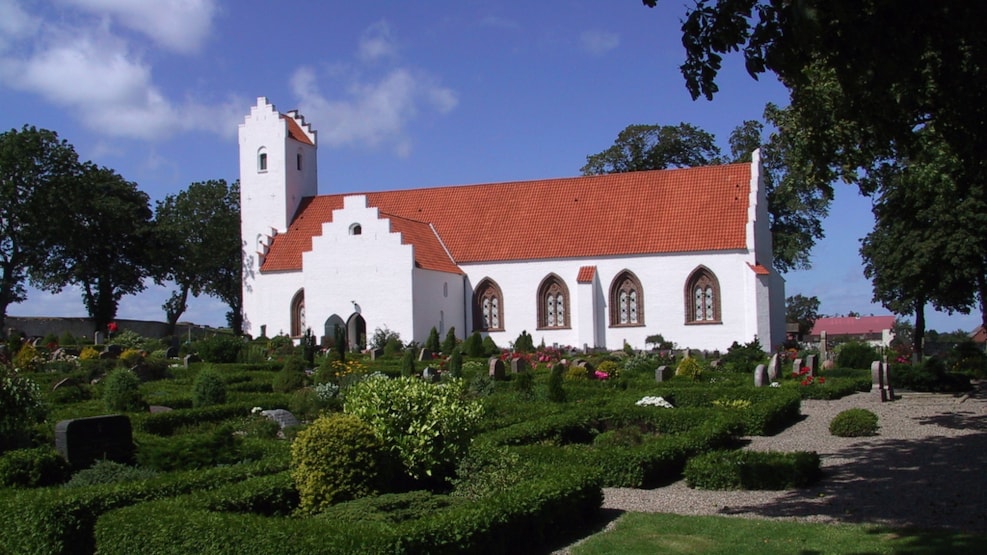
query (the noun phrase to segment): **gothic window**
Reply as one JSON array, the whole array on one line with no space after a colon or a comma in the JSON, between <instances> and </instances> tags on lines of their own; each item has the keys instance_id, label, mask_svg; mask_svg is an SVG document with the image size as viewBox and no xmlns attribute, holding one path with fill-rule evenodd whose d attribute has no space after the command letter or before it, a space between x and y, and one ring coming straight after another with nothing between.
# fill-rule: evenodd
<instances>
[{"instance_id":1,"label":"gothic window","mask_svg":"<svg viewBox=\"0 0 987 555\"><path fill-rule=\"evenodd\" d=\"M612 283L610 293L610 322L612 327L623 326L639 326L644 325L643 291L639 281L635 275L628 270L624 270L615 277Z\"/></svg>"},{"instance_id":2,"label":"gothic window","mask_svg":"<svg viewBox=\"0 0 987 555\"><path fill-rule=\"evenodd\" d=\"M686 323L702 324L721 323L720 298L720 291L718 281L713 273L706 267L700 266L692 273L687 281L685 294L686 314Z\"/></svg>"},{"instance_id":3,"label":"gothic window","mask_svg":"<svg viewBox=\"0 0 987 555\"><path fill-rule=\"evenodd\" d=\"M258 153L258 162L257 167L259 172L266 172L268 169L268 154L262 146Z\"/></svg>"},{"instance_id":4,"label":"gothic window","mask_svg":"<svg viewBox=\"0 0 987 555\"><path fill-rule=\"evenodd\" d=\"M362 233L362 227L359 223L355 223L351 225L349 229L350 235L361 235Z\"/></svg>"},{"instance_id":5,"label":"gothic window","mask_svg":"<svg viewBox=\"0 0 987 555\"><path fill-rule=\"evenodd\" d=\"M503 331L503 295L498 285L492 279L483 279L474 292L473 312L474 316L474 330L481 331Z\"/></svg>"},{"instance_id":6,"label":"gothic window","mask_svg":"<svg viewBox=\"0 0 987 555\"><path fill-rule=\"evenodd\" d=\"M563 280L553 273L543 280L538 291L538 328L569 328L569 297L568 290Z\"/></svg>"},{"instance_id":7,"label":"gothic window","mask_svg":"<svg viewBox=\"0 0 987 555\"><path fill-rule=\"evenodd\" d=\"M305 313L304 290L299 290L292 299L291 304L291 308L290 333L291 337L299 337L303 335L305 328Z\"/></svg>"}]
</instances>

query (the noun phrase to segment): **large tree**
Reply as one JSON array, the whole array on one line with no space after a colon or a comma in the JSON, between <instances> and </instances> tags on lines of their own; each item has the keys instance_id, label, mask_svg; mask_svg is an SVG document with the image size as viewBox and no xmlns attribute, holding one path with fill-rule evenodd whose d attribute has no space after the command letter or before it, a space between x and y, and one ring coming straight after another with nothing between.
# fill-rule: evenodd
<instances>
[{"instance_id":1,"label":"large tree","mask_svg":"<svg viewBox=\"0 0 987 555\"><path fill-rule=\"evenodd\" d=\"M230 185L223 200L223 208L217 215L217 229L225 229L221 249L215 254L222 261L216 273L206 285L206 292L224 301L228 305L227 321L233 332L238 335L242 334L243 316L243 306L242 289L244 270L244 253L245 243L241 240L240 227L240 187L238 179Z\"/></svg>"},{"instance_id":2,"label":"large tree","mask_svg":"<svg viewBox=\"0 0 987 555\"><path fill-rule=\"evenodd\" d=\"M197 296L205 292L213 294L228 302L226 293L232 275L240 276L239 195L237 185L230 187L224 179L191 183L188 189L158 202L156 210L156 231L163 248L161 252L164 270L159 278L173 281L177 287L163 306L169 327L169 334L173 334L177 321L187 308L189 294ZM235 287L239 290L239 279Z\"/></svg>"},{"instance_id":3,"label":"large tree","mask_svg":"<svg viewBox=\"0 0 987 555\"><path fill-rule=\"evenodd\" d=\"M665 125L630 125L619 133L613 145L601 152L587 156L587 164L581 168L582 175L592 175L708 165L721 162L719 149L715 144L715 138L712 134L686 123L681 123L677 126Z\"/></svg>"},{"instance_id":4,"label":"large tree","mask_svg":"<svg viewBox=\"0 0 987 555\"><path fill-rule=\"evenodd\" d=\"M50 218L59 224L47 243L48 255L44 263L32 272L32 278L45 290L59 292L69 284L81 287L84 304L97 329L102 332L115 317L120 299L125 295L137 293L145 289L144 279L152 275L155 255L158 251L148 196L111 169L86 164L77 180L48 196Z\"/></svg>"},{"instance_id":5,"label":"large tree","mask_svg":"<svg viewBox=\"0 0 987 555\"><path fill-rule=\"evenodd\" d=\"M69 185L77 176L79 169L78 158L72 146L59 138L55 132L25 125L20 131L13 129L0 135L0 338L6 335L5 319L8 305L26 300L24 284L31 269L39 264L45 257L44 243L49 231L60 225L61 220L56 218L46 202L46 194Z\"/></svg>"}]
</instances>

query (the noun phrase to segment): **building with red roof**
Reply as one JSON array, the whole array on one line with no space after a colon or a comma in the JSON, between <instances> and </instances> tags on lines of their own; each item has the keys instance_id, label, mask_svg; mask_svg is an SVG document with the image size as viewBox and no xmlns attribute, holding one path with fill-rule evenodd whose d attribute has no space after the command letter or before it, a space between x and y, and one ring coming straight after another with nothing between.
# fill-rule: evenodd
<instances>
[{"instance_id":1,"label":"building with red roof","mask_svg":"<svg viewBox=\"0 0 987 555\"><path fill-rule=\"evenodd\" d=\"M308 328L317 336L332 339L335 326L344 326L351 346L365 345L369 329L396 330L404 341L423 341L433 326L442 334L453 327L460 338L478 330L505 347L525 330L539 343L596 348L644 347L644 337L658 333L684 347L715 350L758 337L766 349L785 339L784 281L772 267L770 232L757 152L753 163L542 180L319 195L316 162L317 134L298 112L280 113L262 97L239 128L242 237L244 248L244 323L247 333L298 337Z\"/></svg>"},{"instance_id":2,"label":"building with red roof","mask_svg":"<svg viewBox=\"0 0 987 555\"><path fill-rule=\"evenodd\" d=\"M821 317L816 320L810 333L810 341L819 342L825 332L827 341L857 341L866 342L876 347L888 347L893 338L894 316L888 315L884 316L858 316L836 317Z\"/></svg>"}]
</instances>

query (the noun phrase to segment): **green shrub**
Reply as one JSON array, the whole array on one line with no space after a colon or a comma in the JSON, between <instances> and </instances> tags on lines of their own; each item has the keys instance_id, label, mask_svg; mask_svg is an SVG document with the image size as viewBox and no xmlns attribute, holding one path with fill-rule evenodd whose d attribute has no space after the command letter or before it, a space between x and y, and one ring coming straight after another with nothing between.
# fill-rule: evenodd
<instances>
[{"instance_id":1,"label":"green shrub","mask_svg":"<svg viewBox=\"0 0 987 555\"><path fill-rule=\"evenodd\" d=\"M836 364L841 367L857 369L870 369L873 362L880 359L880 355L876 349L870 345L866 343L858 341L851 341L840 346L837 355Z\"/></svg>"},{"instance_id":2,"label":"green shrub","mask_svg":"<svg viewBox=\"0 0 987 555\"><path fill-rule=\"evenodd\" d=\"M534 467L516 452L504 447L484 442L473 444L466 455L458 464L455 475L450 481L454 488L452 495L474 500L508 490L533 476Z\"/></svg>"},{"instance_id":3,"label":"green shrub","mask_svg":"<svg viewBox=\"0 0 987 555\"><path fill-rule=\"evenodd\" d=\"M566 366L561 363L557 363L552 368L548 381L548 400L557 403L564 403L566 400L566 393L563 387L563 375Z\"/></svg>"},{"instance_id":4,"label":"green shrub","mask_svg":"<svg viewBox=\"0 0 987 555\"><path fill-rule=\"evenodd\" d=\"M448 363L449 375L454 378L462 378L463 360L462 350L456 346L451 352Z\"/></svg>"},{"instance_id":5,"label":"green shrub","mask_svg":"<svg viewBox=\"0 0 987 555\"><path fill-rule=\"evenodd\" d=\"M401 363L401 375L407 377L413 376L415 373L415 361L416 355L413 348L409 348L404 351Z\"/></svg>"},{"instance_id":6,"label":"green shrub","mask_svg":"<svg viewBox=\"0 0 987 555\"><path fill-rule=\"evenodd\" d=\"M147 345L147 343L152 342L139 334L131 330L123 330L112 337L111 340L112 344L118 345L126 349L139 351L144 350L152 350Z\"/></svg>"},{"instance_id":7,"label":"green shrub","mask_svg":"<svg viewBox=\"0 0 987 555\"><path fill-rule=\"evenodd\" d=\"M37 383L24 375L12 372L0 364L0 452L23 445L29 440L33 426L45 419L46 412Z\"/></svg>"},{"instance_id":8,"label":"green shrub","mask_svg":"<svg viewBox=\"0 0 987 555\"><path fill-rule=\"evenodd\" d=\"M957 392L971 389L969 376L948 372L944 360L937 356L925 358L920 364L892 364L890 375L891 382L894 388L928 392Z\"/></svg>"},{"instance_id":9,"label":"green shrub","mask_svg":"<svg viewBox=\"0 0 987 555\"><path fill-rule=\"evenodd\" d=\"M752 374L758 364L766 361L767 357L757 338L752 341L741 346L736 340L732 344L728 349L727 353L720 358L721 367L729 371L745 374Z\"/></svg>"},{"instance_id":10,"label":"green shrub","mask_svg":"<svg viewBox=\"0 0 987 555\"><path fill-rule=\"evenodd\" d=\"M232 335L216 334L196 341L193 345L193 350L201 357L203 361L211 363L234 363L238 361L243 344L243 339Z\"/></svg>"},{"instance_id":11,"label":"green shrub","mask_svg":"<svg viewBox=\"0 0 987 555\"><path fill-rule=\"evenodd\" d=\"M478 331L474 331L471 335L466 338L463 345L463 350L467 356L475 358L484 356L483 338Z\"/></svg>"},{"instance_id":12,"label":"green shrub","mask_svg":"<svg viewBox=\"0 0 987 555\"><path fill-rule=\"evenodd\" d=\"M431 329L424 345L424 349L431 352L436 353L440 352L441 348L441 345L437 329L433 326Z\"/></svg>"},{"instance_id":13,"label":"green shrub","mask_svg":"<svg viewBox=\"0 0 987 555\"><path fill-rule=\"evenodd\" d=\"M282 393L289 393L306 386L305 361L299 356L291 356L285 360L282 370L277 373L272 381L272 387L275 392Z\"/></svg>"},{"instance_id":14,"label":"green shrub","mask_svg":"<svg viewBox=\"0 0 987 555\"><path fill-rule=\"evenodd\" d=\"M97 461L89 468L76 472L65 485L65 487L81 487L102 484L115 484L146 480L153 477L158 473L153 469L133 466L103 459Z\"/></svg>"},{"instance_id":15,"label":"green shrub","mask_svg":"<svg viewBox=\"0 0 987 555\"><path fill-rule=\"evenodd\" d=\"M609 360L605 360L596 366L596 371L605 373L609 377L606 379L617 380L620 376L620 366L616 362Z\"/></svg>"},{"instance_id":16,"label":"green shrub","mask_svg":"<svg viewBox=\"0 0 987 555\"><path fill-rule=\"evenodd\" d=\"M142 466L162 471L191 470L236 463L248 458L259 458L259 456L252 457L242 451L243 439L235 435L232 425L226 424L209 433L193 434L183 434L165 438L153 436L146 436L138 440L137 462Z\"/></svg>"},{"instance_id":17,"label":"green shrub","mask_svg":"<svg viewBox=\"0 0 987 555\"><path fill-rule=\"evenodd\" d=\"M492 337L488 336L484 337L482 341L482 348L483 352L482 356L497 356L500 352L500 348L496 344Z\"/></svg>"},{"instance_id":18,"label":"green shrub","mask_svg":"<svg viewBox=\"0 0 987 555\"><path fill-rule=\"evenodd\" d=\"M836 415L830 423L829 430L832 435L842 437L859 437L876 435L878 427L878 418L876 414L866 409L858 408L852 408L843 411Z\"/></svg>"},{"instance_id":19,"label":"green shrub","mask_svg":"<svg viewBox=\"0 0 987 555\"><path fill-rule=\"evenodd\" d=\"M196 377L193 387L193 407L198 408L215 405L219 405L226 402L226 386L219 373L210 368L204 368Z\"/></svg>"},{"instance_id":20,"label":"green shrub","mask_svg":"<svg viewBox=\"0 0 987 555\"><path fill-rule=\"evenodd\" d=\"M31 488L47 486L58 484L67 480L71 473L70 465L60 454L50 447L29 448L9 451L0 456L0 487L20 487Z\"/></svg>"},{"instance_id":21,"label":"green shrub","mask_svg":"<svg viewBox=\"0 0 987 555\"><path fill-rule=\"evenodd\" d=\"M532 336L525 330L523 330L516 339L513 346L514 351L524 353L531 353L535 352L535 349Z\"/></svg>"},{"instance_id":22,"label":"green shrub","mask_svg":"<svg viewBox=\"0 0 987 555\"><path fill-rule=\"evenodd\" d=\"M689 378L695 381L701 378L703 370L701 363L693 357L685 357L678 365L675 372L675 376L681 376Z\"/></svg>"},{"instance_id":23,"label":"green shrub","mask_svg":"<svg viewBox=\"0 0 987 555\"><path fill-rule=\"evenodd\" d=\"M363 523L369 521L395 524L422 519L457 503L462 503L462 500L445 495L438 495L428 491L416 490L408 492L384 494L361 498L328 507L321 515L323 519L335 522Z\"/></svg>"},{"instance_id":24,"label":"green shrub","mask_svg":"<svg viewBox=\"0 0 987 555\"><path fill-rule=\"evenodd\" d=\"M447 356L451 354L457 345L457 339L455 331L455 326L449 328L441 346L442 352Z\"/></svg>"},{"instance_id":25,"label":"green shrub","mask_svg":"<svg viewBox=\"0 0 987 555\"><path fill-rule=\"evenodd\" d=\"M103 382L103 389L102 396L106 409L110 411L138 412L146 409L146 404L143 399L140 390L140 380L131 370L119 368L112 371Z\"/></svg>"},{"instance_id":26,"label":"green shrub","mask_svg":"<svg viewBox=\"0 0 987 555\"><path fill-rule=\"evenodd\" d=\"M512 379L511 386L512 390L520 396L521 398L531 400L534 396L534 373L531 371L523 371L514 375Z\"/></svg>"},{"instance_id":27,"label":"green shrub","mask_svg":"<svg viewBox=\"0 0 987 555\"><path fill-rule=\"evenodd\" d=\"M303 513L316 513L324 511L330 504L374 494L386 483L386 447L368 424L355 415L337 414L318 418L309 426L299 432L291 447L291 476L300 497L299 511Z\"/></svg>"},{"instance_id":28,"label":"green shrub","mask_svg":"<svg viewBox=\"0 0 987 555\"><path fill-rule=\"evenodd\" d=\"M714 451L694 457L687 462L683 473L689 487L710 490L781 490L805 487L815 482L821 477L820 458L816 452L796 452L790 453L735 450L733 451Z\"/></svg>"},{"instance_id":29,"label":"green shrub","mask_svg":"<svg viewBox=\"0 0 987 555\"><path fill-rule=\"evenodd\" d=\"M482 414L482 407L478 402L466 399L464 393L465 384L460 380L452 379L434 385L416 378L403 377L395 379L371 377L351 387L345 398L344 411L360 418L369 424L388 449L396 453L408 476L416 480L442 479L453 471L460 458L465 454Z\"/></svg>"}]
</instances>

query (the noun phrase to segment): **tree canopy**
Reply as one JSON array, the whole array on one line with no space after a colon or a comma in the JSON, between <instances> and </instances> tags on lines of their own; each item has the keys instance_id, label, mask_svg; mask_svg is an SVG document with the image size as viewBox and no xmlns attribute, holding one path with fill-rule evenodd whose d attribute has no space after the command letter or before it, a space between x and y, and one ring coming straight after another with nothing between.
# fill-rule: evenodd
<instances>
[{"instance_id":1,"label":"tree canopy","mask_svg":"<svg viewBox=\"0 0 987 555\"><path fill-rule=\"evenodd\" d=\"M629 125L619 133L613 145L600 153L587 156L587 164L581 168L582 175L592 175L708 165L721 162L719 149L715 144L715 138L712 134L686 123L675 125Z\"/></svg>"},{"instance_id":2,"label":"tree canopy","mask_svg":"<svg viewBox=\"0 0 987 555\"><path fill-rule=\"evenodd\" d=\"M819 316L820 301L816 296L808 297L799 294L786 298L786 321L798 323L800 335L804 336L809 334Z\"/></svg>"}]
</instances>

